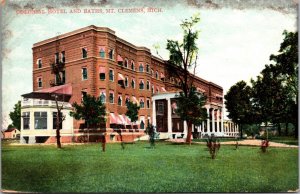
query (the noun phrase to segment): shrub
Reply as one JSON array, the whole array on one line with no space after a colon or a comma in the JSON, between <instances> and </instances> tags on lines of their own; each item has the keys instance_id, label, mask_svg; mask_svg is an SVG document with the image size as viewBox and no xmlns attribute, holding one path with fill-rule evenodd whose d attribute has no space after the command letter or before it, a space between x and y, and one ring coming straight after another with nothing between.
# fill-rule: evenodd
<instances>
[{"instance_id":1,"label":"shrub","mask_svg":"<svg viewBox=\"0 0 300 194\"><path fill-rule=\"evenodd\" d=\"M211 154L212 159L215 159L218 151L219 151L220 147L220 141L213 135L211 135L207 140L207 146L209 150L210 156Z\"/></svg>"}]
</instances>

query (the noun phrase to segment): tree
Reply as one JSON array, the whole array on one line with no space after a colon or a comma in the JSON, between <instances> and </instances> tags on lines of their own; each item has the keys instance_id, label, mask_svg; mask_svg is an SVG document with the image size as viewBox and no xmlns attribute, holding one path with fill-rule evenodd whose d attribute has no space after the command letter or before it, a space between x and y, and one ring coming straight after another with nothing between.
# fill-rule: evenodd
<instances>
[{"instance_id":1,"label":"tree","mask_svg":"<svg viewBox=\"0 0 300 194\"><path fill-rule=\"evenodd\" d=\"M229 113L228 117L234 122L238 124L239 124L240 134L241 139L243 135L243 133L242 125L244 124L253 123L256 118L252 114L254 110L252 109L251 94L251 87L247 85L245 81L240 81L238 82L232 86L224 97L225 99L225 106L227 110Z\"/></svg>"},{"instance_id":2,"label":"tree","mask_svg":"<svg viewBox=\"0 0 300 194\"><path fill-rule=\"evenodd\" d=\"M138 105L130 101L127 104L127 109L126 116L128 116L133 124L135 122L138 120L138 112L140 108Z\"/></svg>"},{"instance_id":3,"label":"tree","mask_svg":"<svg viewBox=\"0 0 300 194\"><path fill-rule=\"evenodd\" d=\"M272 54L269 59L275 62L274 71L278 80L280 80L285 94L286 94L285 103L284 115L286 115L285 119L287 124L288 121L293 124L295 128L295 137L298 137L298 67L298 32L287 32L286 29L283 33L284 37L283 41L280 46L279 52L280 53L276 55Z\"/></svg>"},{"instance_id":4,"label":"tree","mask_svg":"<svg viewBox=\"0 0 300 194\"><path fill-rule=\"evenodd\" d=\"M199 31L194 29L200 20L200 16L196 15L189 18L191 19L186 19L182 22L181 27L183 31L183 40L182 42L171 40L167 40L167 49L169 52L169 60L168 73L170 78L174 78L180 83L172 85L181 90L181 91L178 97L179 103L178 103L180 115L182 116L181 119L187 122L188 130L186 142L191 143L192 128L192 124L197 124L194 122L201 120L201 118L204 118L207 113L202 111L202 107L197 106L202 103L201 95L196 95L195 92L193 83L195 75L195 70L197 66L198 48L196 42L198 38ZM183 107L188 104L192 104L193 106ZM189 70L193 70L193 73L190 73ZM191 103L189 99L194 99Z\"/></svg>"},{"instance_id":5,"label":"tree","mask_svg":"<svg viewBox=\"0 0 300 194\"><path fill-rule=\"evenodd\" d=\"M63 104L60 106L59 107L58 100L58 96L56 94L52 94L52 98L53 96L55 101L56 107L56 111L57 109L56 116L56 136L57 144L57 148L61 148L60 133L61 127L60 129L60 124L65 120L65 116L62 115Z\"/></svg>"},{"instance_id":6,"label":"tree","mask_svg":"<svg viewBox=\"0 0 300 194\"><path fill-rule=\"evenodd\" d=\"M9 113L10 118L12 121L12 125L19 130L21 129L21 101L19 101L15 104L14 109L14 111Z\"/></svg>"},{"instance_id":7,"label":"tree","mask_svg":"<svg viewBox=\"0 0 300 194\"><path fill-rule=\"evenodd\" d=\"M74 117L77 120L81 120L79 119L85 120L85 123L87 127L88 133L88 142L89 140L89 131L90 127L95 127L101 123L103 123L106 121L105 117L106 113L106 109L105 105L101 101L100 97L96 98L97 97L93 96L87 94L83 96L83 100L80 105L76 102L75 101L72 105L74 109L75 110L70 112L70 116Z\"/></svg>"}]
</instances>

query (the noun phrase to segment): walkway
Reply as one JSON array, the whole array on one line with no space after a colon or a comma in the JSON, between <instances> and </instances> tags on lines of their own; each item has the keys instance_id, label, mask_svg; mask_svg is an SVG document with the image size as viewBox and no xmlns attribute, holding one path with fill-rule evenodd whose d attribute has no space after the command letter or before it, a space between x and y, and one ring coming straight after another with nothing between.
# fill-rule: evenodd
<instances>
[{"instance_id":1,"label":"walkway","mask_svg":"<svg viewBox=\"0 0 300 194\"><path fill-rule=\"evenodd\" d=\"M251 139L247 139L247 140L238 141L239 145L259 146L261 146L261 142L262 140ZM272 147L292 148L298 148L298 146L296 145L290 145L281 143L271 142L270 142L269 146ZM185 139L169 139L166 141L177 143L183 143L187 140ZM221 145L235 145L236 143L236 141L230 141L226 142L221 142ZM198 144L206 144L206 142L193 142L191 143Z\"/></svg>"}]
</instances>

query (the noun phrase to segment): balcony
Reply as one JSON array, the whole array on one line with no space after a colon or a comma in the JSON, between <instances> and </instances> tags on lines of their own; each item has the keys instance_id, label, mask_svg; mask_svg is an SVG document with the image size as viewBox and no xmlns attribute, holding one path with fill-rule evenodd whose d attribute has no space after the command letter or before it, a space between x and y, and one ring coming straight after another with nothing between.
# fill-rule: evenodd
<instances>
[{"instance_id":1,"label":"balcony","mask_svg":"<svg viewBox=\"0 0 300 194\"><path fill-rule=\"evenodd\" d=\"M55 101L40 99L33 99L23 98L21 102L21 107L39 106L44 107L46 106L51 107L56 106L56 102ZM64 102L60 102L59 100L58 104L59 106L68 107L72 107L70 103Z\"/></svg>"}]
</instances>

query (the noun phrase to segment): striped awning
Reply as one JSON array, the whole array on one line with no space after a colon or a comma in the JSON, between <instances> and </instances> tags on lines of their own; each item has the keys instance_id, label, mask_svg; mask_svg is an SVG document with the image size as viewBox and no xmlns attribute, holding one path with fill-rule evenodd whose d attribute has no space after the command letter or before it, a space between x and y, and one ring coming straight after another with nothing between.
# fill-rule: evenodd
<instances>
[{"instance_id":1,"label":"striped awning","mask_svg":"<svg viewBox=\"0 0 300 194\"><path fill-rule=\"evenodd\" d=\"M125 78L122 74L118 73L118 81L125 81Z\"/></svg>"},{"instance_id":2,"label":"striped awning","mask_svg":"<svg viewBox=\"0 0 300 194\"><path fill-rule=\"evenodd\" d=\"M123 60L123 58L119 55L118 54L117 59L118 63L119 61L122 62Z\"/></svg>"},{"instance_id":3,"label":"striped awning","mask_svg":"<svg viewBox=\"0 0 300 194\"><path fill-rule=\"evenodd\" d=\"M101 73L105 73L106 71L105 67L99 67L99 72Z\"/></svg>"}]
</instances>

